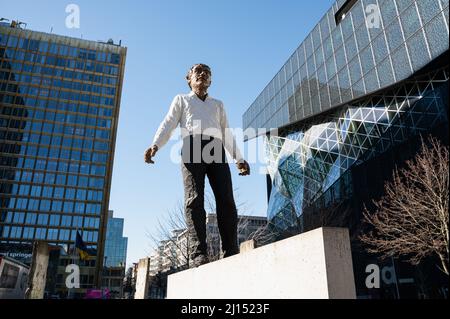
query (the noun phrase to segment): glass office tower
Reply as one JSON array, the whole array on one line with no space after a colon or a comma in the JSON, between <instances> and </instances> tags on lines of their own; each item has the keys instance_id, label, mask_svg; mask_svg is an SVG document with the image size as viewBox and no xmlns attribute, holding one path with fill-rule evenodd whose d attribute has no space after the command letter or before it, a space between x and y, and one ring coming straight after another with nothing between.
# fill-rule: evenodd
<instances>
[{"instance_id":1,"label":"glass office tower","mask_svg":"<svg viewBox=\"0 0 450 319\"><path fill-rule=\"evenodd\" d=\"M402 167L406 160L413 158L419 149L421 136L434 135L448 146L448 98L449 0L337 0L243 115L243 128L277 128L277 134L266 134L265 140L268 163L269 187L268 219L281 236L303 232L320 226L328 219L328 225L341 225L349 227L352 238L360 231L363 208L382 195L384 182L389 180L395 167ZM372 263L383 265L380 261L364 255L357 241L353 240L354 266L358 296L363 298L382 297L416 297L420 279L407 265L398 266L396 262L384 261L384 266L393 267L401 281L384 285L382 289L370 290L365 287L365 265ZM438 274L431 280L435 295L443 296L442 283ZM423 267L422 274L436 273Z\"/></svg>"},{"instance_id":2,"label":"glass office tower","mask_svg":"<svg viewBox=\"0 0 450 319\"><path fill-rule=\"evenodd\" d=\"M122 218L113 217L113 211L109 211L109 216L107 225L105 247L105 260L104 267L123 267L125 270L126 263L126 259L128 239L127 237L123 237L124 219Z\"/></svg>"},{"instance_id":3,"label":"glass office tower","mask_svg":"<svg viewBox=\"0 0 450 319\"><path fill-rule=\"evenodd\" d=\"M103 288L107 288L110 292L111 299L120 299L123 295L123 279L125 278L126 260L128 237L123 237L124 223L124 218L117 218L113 216L113 212L111 209L109 212L107 227L106 231L105 250L102 285Z\"/></svg>"},{"instance_id":4,"label":"glass office tower","mask_svg":"<svg viewBox=\"0 0 450 319\"><path fill-rule=\"evenodd\" d=\"M9 24L0 24L0 253L26 259L30 257L32 243L36 240L43 240L62 248L61 255L68 254L65 260L61 256L55 288L64 290L65 264L72 263L72 256L77 229L81 234L91 256L89 261L78 261L81 266L81 287L85 289L97 286L103 261L105 233L115 144L126 53L126 48L109 41L105 43L84 40L22 29Z\"/></svg>"}]
</instances>

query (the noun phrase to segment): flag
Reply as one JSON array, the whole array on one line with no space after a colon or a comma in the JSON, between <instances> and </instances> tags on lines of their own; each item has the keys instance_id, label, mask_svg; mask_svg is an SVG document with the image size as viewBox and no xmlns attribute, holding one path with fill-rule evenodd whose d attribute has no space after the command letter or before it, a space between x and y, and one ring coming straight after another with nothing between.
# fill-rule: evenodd
<instances>
[{"instance_id":1,"label":"flag","mask_svg":"<svg viewBox=\"0 0 450 319\"><path fill-rule=\"evenodd\" d=\"M89 258L89 252L88 254L87 248L81 237L80 233L77 230L76 237L75 248L76 248L80 256L80 259L83 260L87 260L88 256Z\"/></svg>"}]
</instances>

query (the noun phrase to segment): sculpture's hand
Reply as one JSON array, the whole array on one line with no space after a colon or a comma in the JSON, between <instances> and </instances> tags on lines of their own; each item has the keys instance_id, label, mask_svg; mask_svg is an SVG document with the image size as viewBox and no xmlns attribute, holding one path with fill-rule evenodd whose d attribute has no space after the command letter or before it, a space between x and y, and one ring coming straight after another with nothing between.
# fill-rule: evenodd
<instances>
[{"instance_id":1,"label":"sculpture's hand","mask_svg":"<svg viewBox=\"0 0 450 319\"><path fill-rule=\"evenodd\" d=\"M248 163L244 160L243 162L237 163L237 167L240 172L239 175L242 176L250 175L250 167Z\"/></svg>"},{"instance_id":2,"label":"sculpture's hand","mask_svg":"<svg viewBox=\"0 0 450 319\"><path fill-rule=\"evenodd\" d=\"M154 161L152 159L156 154L156 153L158 150L158 146L154 145L153 145L145 151L144 156L144 160L145 162L150 164L154 164Z\"/></svg>"}]
</instances>

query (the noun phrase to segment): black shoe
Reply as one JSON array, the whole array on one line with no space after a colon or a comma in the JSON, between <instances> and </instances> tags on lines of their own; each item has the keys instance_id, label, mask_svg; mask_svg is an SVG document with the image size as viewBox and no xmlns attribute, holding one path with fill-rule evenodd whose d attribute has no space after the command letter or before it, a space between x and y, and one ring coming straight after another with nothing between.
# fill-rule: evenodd
<instances>
[{"instance_id":1,"label":"black shoe","mask_svg":"<svg viewBox=\"0 0 450 319\"><path fill-rule=\"evenodd\" d=\"M193 259L192 262L192 267L198 267L205 264L209 263L208 257L205 255L199 255Z\"/></svg>"}]
</instances>

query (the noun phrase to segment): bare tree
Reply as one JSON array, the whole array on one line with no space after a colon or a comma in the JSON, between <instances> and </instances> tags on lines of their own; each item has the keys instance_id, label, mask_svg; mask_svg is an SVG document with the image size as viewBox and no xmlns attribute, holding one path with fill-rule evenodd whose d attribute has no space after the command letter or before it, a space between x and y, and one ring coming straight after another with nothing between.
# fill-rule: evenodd
<instances>
[{"instance_id":1,"label":"bare tree","mask_svg":"<svg viewBox=\"0 0 450 319\"><path fill-rule=\"evenodd\" d=\"M178 201L175 207L167 212L169 213L158 219L157 227L154 232L147 231L147 236L152 242L154 249L159 249L160 256L166 262L163 268L170 269L183 269L190 268L190 247L184 210L184 207L181 201ZM221 258L220 243L220 236L216 233L211 233L207 228L207 237L208 257L211 262ZM215 211L215 201L213 197L209 192L205 192L205 207L207 212L211 212ZM248 220L240 218L238 220L238 235L243 233L246 229L248 225ZM242 202L236 204L238 212L246 208L246 203Z\"/></svg>"},{"instance_id":2,"label":"bare tree","mask_svg":"<svg viewBox=\"0 0 450 319\"><path fill-rule=\"evenodd\" d=\"M185 218L183 204L179 200L174 207L167 212L162 218L158 219L156 228L154 232L147 231L147 237L149 237L152 243L153 249L161 249L159 254L162 259L170 261L170 264L165 267L172 268L189 267L189 242L181 240L180 237L184 235L187 227ZM187 235L186 238L188 240Z\"/></svg>"},{"instance_id":3,"label":"bare tree","mask_svg":"<svg viewBox=\"0 0 450 319\"><path fill-rule=\"evenodd\" d=\"M422 141L421 151L413 160L407 161L405 168L394 172L393 180L385 185L385 195L379 201L374 201L375 210L372 214L366 209L364 213L364 219L374 229L360 236L361 241L368 246L368 252L381 254L382 258L405 256L410 263L416 265L425 257L433 255L438 257L440 262L438 266L445 274L449 275L448 263L449 259L449 232L448 228L449 216L448 208L449 198L449 153L448 148L443 146L437 139L430 137L428 141L429 147Z\"/></svg>"},{"instance_id":4,"label":"bare tree","mask_svg":"<svg viewBox=\"0 0 450 319\"><path fill-rule=\"evenodd\" d=\"M256 247L258 247L266 245L275 242L277 239L278 234L275 229L274 225L269 221L266 224L260 227L254 232L249 236L249 240L253 239L255 243Z\"/></svg>"}]
</instances>

